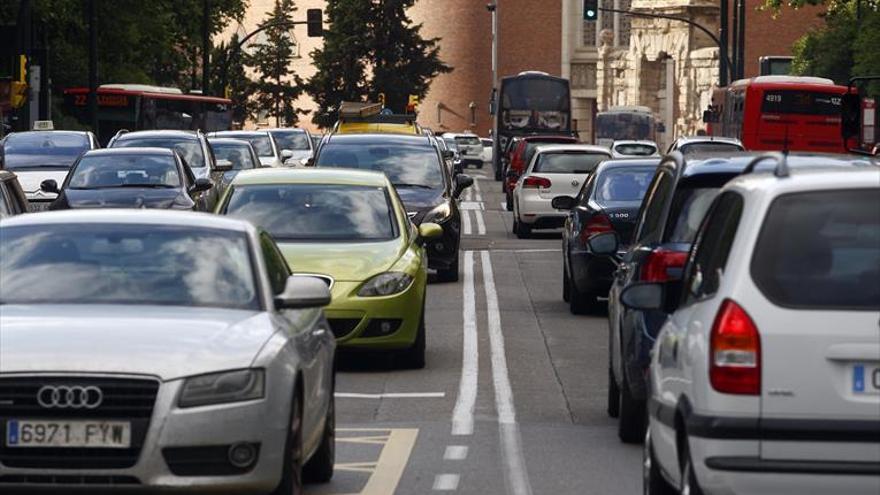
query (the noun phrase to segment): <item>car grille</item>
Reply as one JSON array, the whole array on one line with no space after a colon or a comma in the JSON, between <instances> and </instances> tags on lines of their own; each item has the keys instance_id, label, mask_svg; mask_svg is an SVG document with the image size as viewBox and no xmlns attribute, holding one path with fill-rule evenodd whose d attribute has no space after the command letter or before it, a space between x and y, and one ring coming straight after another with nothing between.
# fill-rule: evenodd
<instances>
[{"instance_id":1,"label":"car grille","mask_svg":"<svg viewBox=\"0 0 880 495\"><path fill-rule=\"evenodd\" d=\"M143 379L60 376L0 377L0 460L0 464L11 467L29 468L98 469L124 468L133 466L137 461L147 433L160 383L154 379ZM127 449L105 448L10 448L5 446L7 421L11 419L98 419L131 421L131 447ZM100 388L103 394L103 400L100 406L94 409L46 409L37 402L37 392L45 385L94 386Z\"/></svg>"},{"instance_id":2,"label":"car grille","mask_svg":"<svg viewBox=\"0 0 880 495\"><path fill-rule=\"evenodd\" d=\"M361 320L360 318L328 318L328 322L335 337L340 338L345 337L355 330Z\"/></svg>"}]
</instances>

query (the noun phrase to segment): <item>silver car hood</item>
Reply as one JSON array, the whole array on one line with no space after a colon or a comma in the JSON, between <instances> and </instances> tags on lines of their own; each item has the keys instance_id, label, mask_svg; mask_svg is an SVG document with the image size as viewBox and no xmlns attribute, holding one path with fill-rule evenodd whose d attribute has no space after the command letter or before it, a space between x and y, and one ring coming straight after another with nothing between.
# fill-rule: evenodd
<instances>
[{"instance_id":1,"label":"silver car hood","mask_svg":"<svg viewBox=\"0 0 880 495\"><path fill-rule=\"evenodd\" d=\"M147 374L167 380L210 372L249 367L273 332L273 326L266 313L243 310L160 306L87 305L2 305L0 309L0 373L27 372L77 372Z\"/></svg>"}]
</instances>

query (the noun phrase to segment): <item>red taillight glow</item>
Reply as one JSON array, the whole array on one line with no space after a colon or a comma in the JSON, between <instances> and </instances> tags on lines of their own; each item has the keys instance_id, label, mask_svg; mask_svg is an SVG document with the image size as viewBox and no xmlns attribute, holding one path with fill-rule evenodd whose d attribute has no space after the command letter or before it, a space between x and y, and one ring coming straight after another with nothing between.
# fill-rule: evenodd
<instances>
[{"instance_id":1,"label":"red taillight glow","mask_svg":"<svg viewBox=\"0 0 880 495\"><path fill-rule=\"evenodd\" d=\"M642 269L641 279L645 282L666 282L672 279L676 279L681 277L670 277L669 273L669 269L680 269L685 265L688 254L687 252L674 251L663 249L656 249L650 253Z\"/></svg>"},{"instance_id":2,"label":"red taillight glow","mask_svg":"<svg viewBox=\"0 0 880 495\"><path fill-rule=\"evenodd\" d=\"M744 395L760 395L761 385L760 337L756 326L747 313L733 301L728 299L723 302L713 325L710 337L710 383L717 392Z\"/></svg>"},{"instance_id":3,"label":"red taillight glow","mask_svg":"<svg viewBox=\"0 0 880 495\"><path fill-rule=\"evenodd\" d=\"M614 230L609 217L605 214L599 213L600 214L595 214L587 220L587 222L580 233L581 242L585 244L590 237L596 234L606 232L610 232Z\"/></svg>"},{"instance_id":4,"label":"red taillight glow","mask_svg":"<svg viewBox=\"0 0 880 495\"><path fill-rule=\"evenodd\" d=\"M550 188L552 184L550 180L546 178L537 176L527 176L523 181L523 188Z\"/></svg>"}]
</instances>

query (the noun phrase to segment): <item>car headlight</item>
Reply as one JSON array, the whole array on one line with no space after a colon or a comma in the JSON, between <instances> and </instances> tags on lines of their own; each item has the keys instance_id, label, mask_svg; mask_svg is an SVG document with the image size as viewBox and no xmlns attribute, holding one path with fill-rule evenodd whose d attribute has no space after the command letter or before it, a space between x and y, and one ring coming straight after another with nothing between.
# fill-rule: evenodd
<instances>
[{"instance_id":1,"label":"car headlight","mask_svg":"<svg viewBox=\"0 0 880 495\"><path fill-rule=\"evenodd\" d=\"M413 277L403 272L386 272L375 276L365 282L358 292L359 296L363 297L386 296L399 293L408 288L413 281Z\"/></svg>"},{"instance_id":2,"label":"car headlight","mask_svg":"<svg viewBox=\"0 0 880 495\"><path fill-rule=\"evenodd\" d=\"M422 222L442 223L448 220L452 214L452 209L449 202L445 202L431 209L423 218Z\"/></svg>"},{"instance_id":3,"label":"car headlight","mask_svg":"<svg viewBox=\"0 0 880 495\"><path fill-rule=\"evenodd\" d=\"M189 378L185 381L178 403L181 408L201 406L205 405L236 402L259 399L264 396L264 369L246 369L198 376Z\"/></svg>"}]
</instances>

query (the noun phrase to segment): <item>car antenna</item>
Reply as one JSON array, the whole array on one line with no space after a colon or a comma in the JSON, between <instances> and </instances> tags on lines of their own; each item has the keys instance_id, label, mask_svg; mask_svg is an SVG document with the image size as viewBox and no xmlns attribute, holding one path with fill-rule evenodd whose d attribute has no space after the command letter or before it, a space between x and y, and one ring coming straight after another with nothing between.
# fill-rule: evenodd
<instances>
[{"instance_id":1,"label":"car antenna","mask_svg":"<svg viewBox=\"0 0 880 495\"><path fill-rule=\"evenodd\" d=\"M785 132L783 144L783 148L782 152L787 155L789 152L789 134L790 124L786 124L785 127Z\"/></svg>"}]
</instances>

